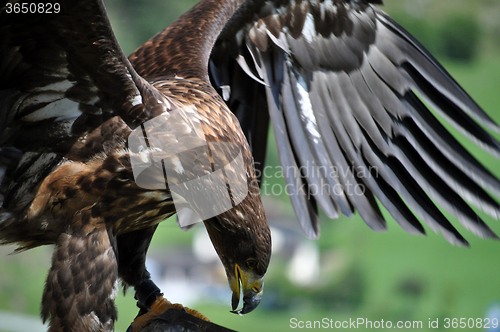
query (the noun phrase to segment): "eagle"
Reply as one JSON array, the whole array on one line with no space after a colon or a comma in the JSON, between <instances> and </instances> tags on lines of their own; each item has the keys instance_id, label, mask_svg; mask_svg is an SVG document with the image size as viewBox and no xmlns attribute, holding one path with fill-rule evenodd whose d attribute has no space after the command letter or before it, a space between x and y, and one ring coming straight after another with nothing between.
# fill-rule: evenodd
<instances>
[{"instance_id":1,"label":"eagle","mask_svg":"<svg viewBox=\"0 0 500 332\"><path fill-rule=\"evenodd\" d=\"M59 0L55 1L1 2L0 25L0 244L18 244L18 252L47 244L55 247L42 299L42 318L49 321L49 331L112 331L118 313L114 303L119 279L125 288L133 287L141 314L132 325L137 332L155 316L171 307L183 308L166 300L146 269L145 260L150 241L159 223L186 208L200 215L226 272L232 293L231 306L234 313L245 314L255 309L262 300L265 275L271 256L271 237L259 191L266 150L268 127L271 123L290 200L302 230L311 240L320 236L318 205L328 217L352 216L356 211L370 228L378 232L387 229L380 205L410 234L426 234L417 216L452 244L467 247L468 243L438 208L436 203L454 215L464 227L481 238L499 238L472 209L471 205L498 219L500 207L492 195L500 196L500 182L457 141L433 115L431 108L483 149L500 158L500 144L485 128L500 133L500 127L485 113L416 39L379 8L382 0L204 0L126 57L116 40L102 0Z\"/></svg>"}]
</instances>

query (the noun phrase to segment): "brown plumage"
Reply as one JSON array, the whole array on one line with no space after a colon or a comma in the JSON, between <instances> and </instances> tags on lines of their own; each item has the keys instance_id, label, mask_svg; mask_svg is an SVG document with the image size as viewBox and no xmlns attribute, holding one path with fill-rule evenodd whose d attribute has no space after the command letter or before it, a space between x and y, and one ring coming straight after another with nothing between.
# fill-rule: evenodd
<instances>
[{"instance_id":1,"label":"brown plumage","mask_svg":"<svg viewBox=\"0 0 500 332\"><path fill-rule=\"evenodd\" d=\"M191 191L180 195L171 188L201 174L216 174L225 186L213 196L229 193L233 208L203 221L225 269L233 293L232 308L236 309L243 291L243 314L252 311L260 302L271 249L270 234L259 194L258 176L263 168L269 118L272 123L285 178L295 212L308 238L320 236L316 203L332 218L357 212L373 230L385 230L385 223L375 197L408 233L424 234L424 229L413 212L452 243L466 246L467 242L437 208L430 197L454 214L467 229L482 237L497 237L463 200L482 208L485 212L498 217L500 207L484 188L499 196L500 182L469 155L429 112L414 90L488 151L500 157L500 144L470 117L498 132L498 126L482 111L421 45L376 6L382 1L352 1L204 0L137 50L127 59L117 44L101 1L60 1L60 14L10 14L8 1L0 15L0 243L18 243L20 251L49 243L56 246L42 301L42 316L50 321L50 331L111 331L117 314L113 303L118 279L135 290L141 312L145 312L160 294L145 267L145 255L158 223L177 212L175 208L188 206L203 215L204 209L187 201ZM228 144L231 148L222 154L200 147L175 155L154 142L158 139L170 147L180 143ZM228 183L240 179L248 188L248 194L236 205L238 193ZM241 153L242 173L234 163L222 173L215 172ZM134 159L151 165L146 173L134 174ZM201 131L174 116L182 108ZM144 135L144 146L133 147L129 139L138 132ZM147 122L165 118L164 127L148 127ZM352 185L363 185L363 193L352 192ZM185 200L180 206L174 205L176 194Z\"/></svg>"}]
</instances>

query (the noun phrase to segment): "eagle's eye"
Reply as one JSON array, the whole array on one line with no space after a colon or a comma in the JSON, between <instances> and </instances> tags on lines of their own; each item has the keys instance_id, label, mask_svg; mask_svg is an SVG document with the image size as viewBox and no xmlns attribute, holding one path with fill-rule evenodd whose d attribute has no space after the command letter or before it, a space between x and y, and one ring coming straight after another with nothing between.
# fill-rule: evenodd
<instances>
[{"instance_id":1,"label":"eagle's eye","mask_svg":"<svg viewBox=\"0 0 500 332\"><path fill-rule=\"evenodd\" d=\"M256 260L252 258L248 259L247 258L246 263L247 267L251 269L255 269L258 267L258 263L257 260Z\"/></svg>"}]
</instances>

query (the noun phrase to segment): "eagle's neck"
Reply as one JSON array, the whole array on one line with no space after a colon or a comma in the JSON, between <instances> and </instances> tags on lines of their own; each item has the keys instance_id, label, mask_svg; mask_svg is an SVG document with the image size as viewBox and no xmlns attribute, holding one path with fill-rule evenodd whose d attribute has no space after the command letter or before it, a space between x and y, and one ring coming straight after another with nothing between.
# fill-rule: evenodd
<instances>
[{"instance_id":1,"label":"eagle's neck","mask_svg":"<svg viewBox=\"0 0 500 332\"><path fill-rule=\"evenodd\" d=\"M227 22L236 11L246 0L203 0L178 19L171 25L157 34L131 55L130 59L136 71L142 76L146 78L155 76L174 75L185 77L197 77L208 81L208 63L211 51L217 38Z\"/></svg>"}]
</instances>

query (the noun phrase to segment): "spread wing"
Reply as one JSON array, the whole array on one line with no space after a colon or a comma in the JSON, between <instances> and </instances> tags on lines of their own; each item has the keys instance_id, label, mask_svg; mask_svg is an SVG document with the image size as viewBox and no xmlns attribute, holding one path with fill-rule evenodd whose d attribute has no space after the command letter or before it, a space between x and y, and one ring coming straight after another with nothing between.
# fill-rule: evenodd
<instances>
[{"instance_id":1,"label":"spread wing","mask_svg":"<svg viewBox=\"0 0 500 332\"><path fill-rule=\"evenodd\" d=\"M157 105L158 92L136 74L117 43L101 1L57 1L53 3L45 2L39 4L51 9L52 13L32 14L15 14L2 5L0 16L0 181L1 185L0 200L4 208L18 209L33 199L33 190L63 158L79 161L86 161L100 152L123 143L132 128L165 110Z\"/></svg>"},{"instance_id":2,"label":"spread wing","mask_svg":"<svg viewBox=\"0 0 500 332\"><path fill-rule=\"evenodd\" d=\"M483 127L498 132L500 128L468 95L425 48L386 14L373 4L381 1L340 1L267 1L259 5L244 5L224 29L212 54L210 72L212 80L240 120L258 163L263 161L260 124L268 119L263 110L268 109L283 171L293 206L303 230L308 237L315 238L319 233L316 202L330 218L337 218L339 211L349 217L356 211L373 230L384 230L386 225L376 200L410 233L423 234L424 230L417 216L453 244L467 245L466 241L435 205L440 205L457 218L464 227L482 238L498 238L468 204L477 207L497 219L500 207L487 191L499 196L500 182L459 143L436 118L435 111L479 146L496 157L500 157L500 144ZM253 96L259 91L267 95L265 102Z\"/></svg>"}]
</instances>

